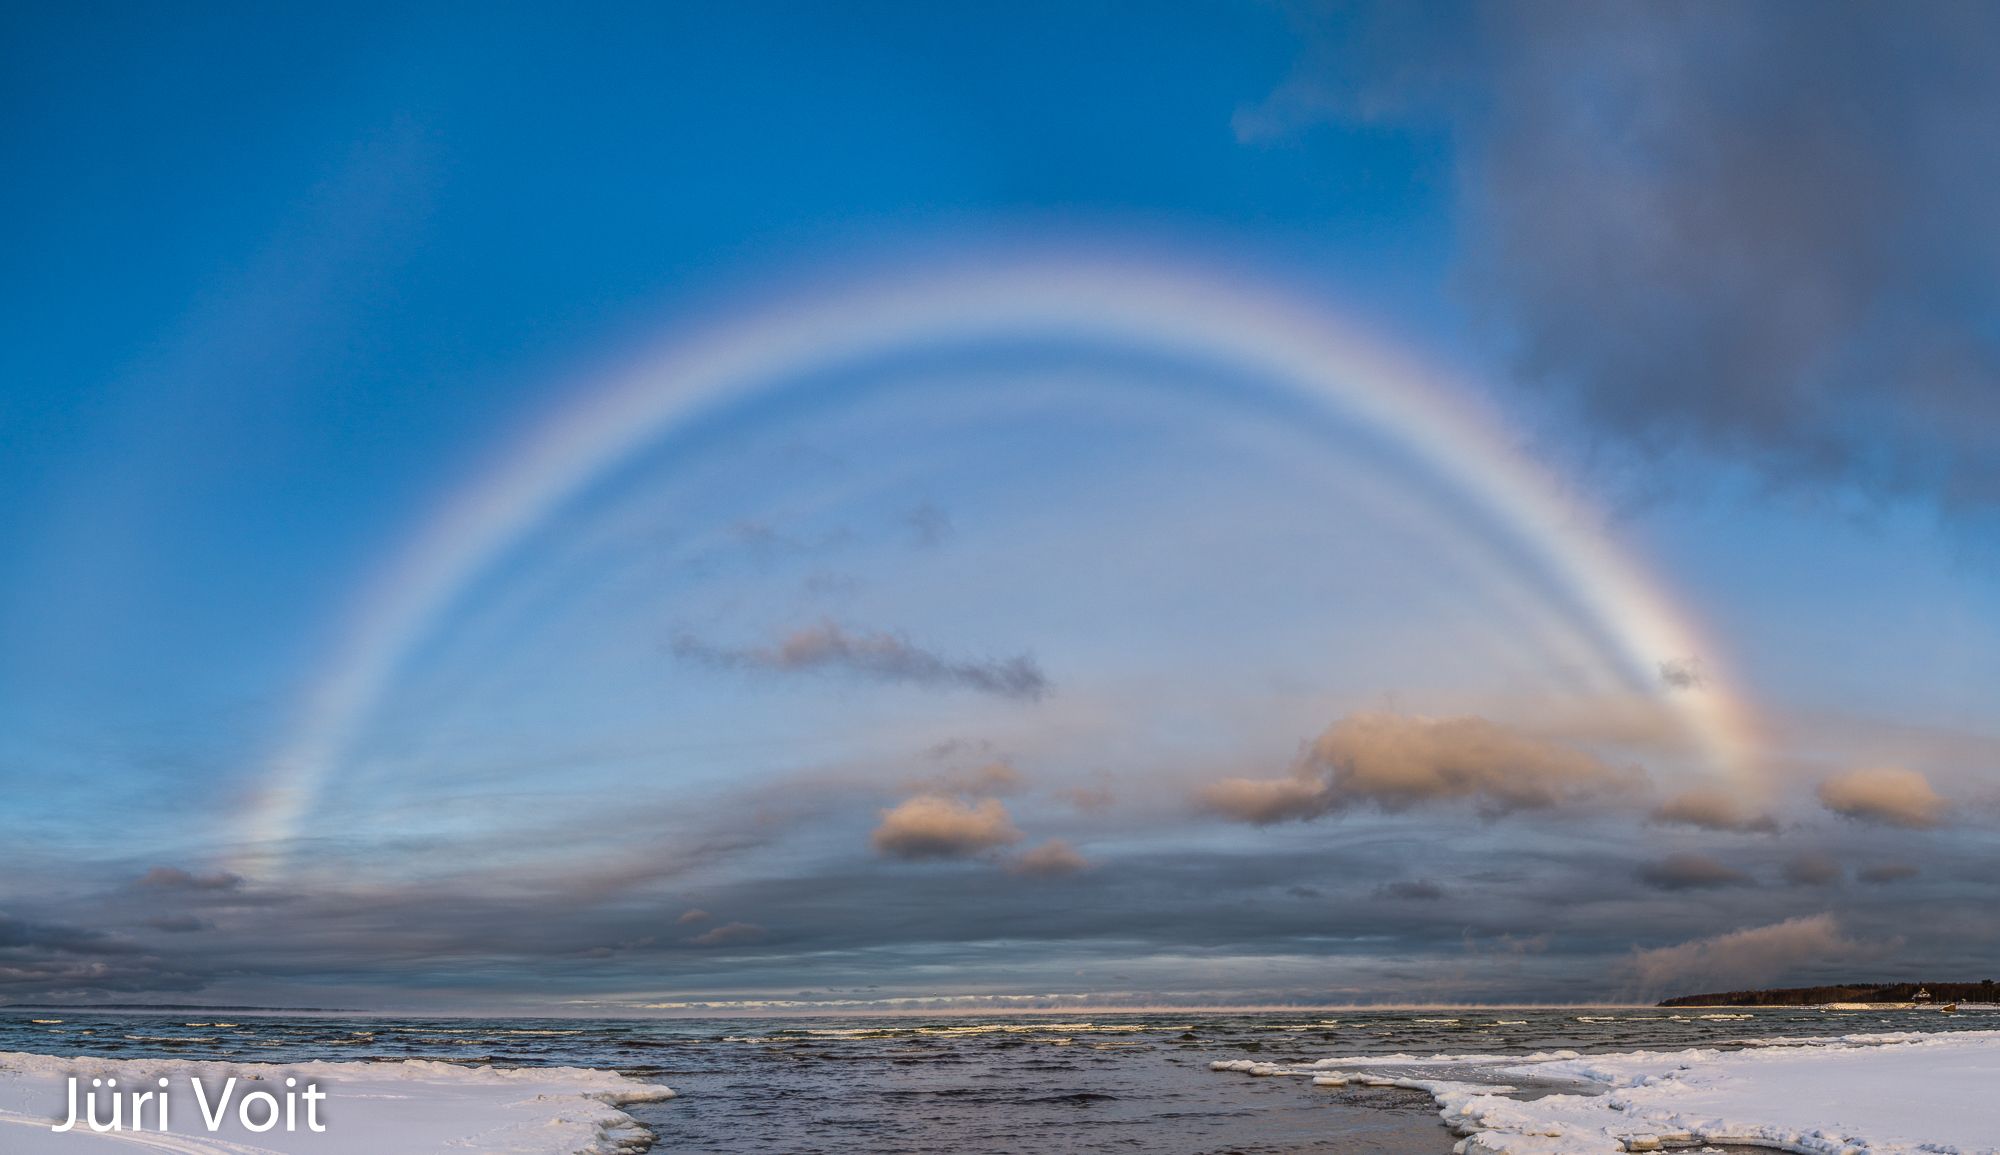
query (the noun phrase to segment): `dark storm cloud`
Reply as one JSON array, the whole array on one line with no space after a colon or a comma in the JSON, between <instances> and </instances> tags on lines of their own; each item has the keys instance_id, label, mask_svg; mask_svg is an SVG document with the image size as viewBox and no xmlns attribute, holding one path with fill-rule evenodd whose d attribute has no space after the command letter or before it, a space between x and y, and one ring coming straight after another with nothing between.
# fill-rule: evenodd
<instances>
[{"instance_id":1,"label":"dark storm cloud","mask_svg":"<svg viewBox=\"0 0 2000 1155\"><path fill-rule=\"evenodd\" d=\"M0 952L55 952L73 954L93 954L132 953L136 948L127 943L122 943L99 931L72 926L26 920L0 913Z\"/></svg>"},{"instance_id":2,"label":"dark storm cloud","mask_svg":"<svg viewBox=\"0 0 2000 1155\"><path fill-rule=\"evenodd\" d=\"M1658 861L1642 864L1636 873L1639 880L1651 887L1673 891L1744 885L1752 881L1748 874L1710 857L1689 853L1676 853Z\"/></svg>"},{"instance_id":3,"label":"dark storm cloud","mask_svg":"<svg viewBox=\"0 0 2000 1155\"><path fill-rule=\"evenodd\" d=\"M1599 429L1648 449L1689 443L1733 455L1774 480L1845 480L1882 493L1921 492L1967 508L2000 505L2000 237L2000 72L1990 61L2000 37L2000 7L1983 3L1687 5L1560 0L1528 4L1299 4L1295 11L1305 46L1294 75L1265 101L1238 112L1237 134L1252 147L1298 138L1323 120L1440 130L1453 145L1463 243L1462 285L1514 355L1522 382L1566 396Z\"/></svg>"},{"instance_id":4,"label":"dark storm cloud","mask_svg":"<svg viewBox=\"0 0 2000 1155\"><path fill-rule=\"evenodd\" d=\"M14 999L88 998L104 994L195 990L205 985L205 979L165 963L129 940L91 928L0 914L0 993Z\"/></svg>"},{"instance_id":5,"label":"dark storm cloud","mask_svg":"<svg viewBox=\"0 0 2000 1155\"><path fill-rule=\"evenodd\" d=\"M880 631L853 631L831 621L792 632L773 646L734 649L716 646L684 633L673 641L674 652L681 657L720 667L792 673L845 673L871 680L939 688L966 689L1008 698L1036 701L1049 691L1048 679L1030 654L996 659L950 658L919 646L898 634Z\"/></svg>"}]
</instances>

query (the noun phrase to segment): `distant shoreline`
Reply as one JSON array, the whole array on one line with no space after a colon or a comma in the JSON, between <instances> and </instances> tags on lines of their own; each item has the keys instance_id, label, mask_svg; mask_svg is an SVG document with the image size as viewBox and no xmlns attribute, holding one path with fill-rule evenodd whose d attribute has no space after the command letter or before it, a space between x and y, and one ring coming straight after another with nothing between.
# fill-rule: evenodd
<instances>
[{"instance_id":1,"label":"distant shoreline","mask_svg":"<svg viewBox=\"0 0 2000 1155\"><path fill-rule=\"evenodd\" d=\"M1899 1004L2000 1003L2000 990L1991 979L1979 982L1862 983L1809 987L1754 989L1680 996L1660 1001L1658 1008L1732 1007L1799 1007L1838 1004Z\"/></svg>"}]
</instances>

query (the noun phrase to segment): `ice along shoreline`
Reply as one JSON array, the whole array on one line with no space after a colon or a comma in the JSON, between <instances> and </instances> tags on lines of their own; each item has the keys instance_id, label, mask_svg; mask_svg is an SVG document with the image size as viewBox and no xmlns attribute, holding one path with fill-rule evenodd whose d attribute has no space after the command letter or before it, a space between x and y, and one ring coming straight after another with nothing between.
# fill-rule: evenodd
<instances>
[{"instance_id":1,"label":"ice along shoreline","mask_svg":"<svg viewBox=\"0 0 2000 1155\"><path fill-rule=\"evenodd\" d=\"M1336 1056L1291 1064L1219 1060L1211 1068L1257 1076L1303 1075L1330 1087L1362 1082L1421 1090L1432 1095L1446 1124L1463 1137L1454 1149L1462 1155L1606 1155L1717 1143L1760 1146L1805 1155L2000 1155L2000 1031L1906 1032L1752 1041L1741 1047L1581 1055L1569 1050L1526 1055ZM1536 1087L1537 1098L1517 1094L1523 1084Z\"/></svg>"},{"instance_id":2,"label":"ice along shoreline","mask_svg":"<svg viewBox=\"0 0 2000 1155\"><path fill-rule=\"evenodd\" d=\"M494 1068L421 1060L289 1063L84 1058L0 1051L0 1147L13 1155L111 1155L164 1151L182 1155L441 1155L476 1151L486 1155L624 1155L648 1149L654 1137L620 1108L673 1097L675 1091L609 1071L574 1067ZM99 1132L82 1122L62 1132L72 1092L85 1101L95 1093L98 1123L109 1124L117 1094L120 1130ZM324 1093L315 1116L325 1130L313 1132L288 1101L309 1085ZM171 1106L163 1121L157 1097L134 1106L137 1095L166 1093Z\"/></svg>"}]
</instances>

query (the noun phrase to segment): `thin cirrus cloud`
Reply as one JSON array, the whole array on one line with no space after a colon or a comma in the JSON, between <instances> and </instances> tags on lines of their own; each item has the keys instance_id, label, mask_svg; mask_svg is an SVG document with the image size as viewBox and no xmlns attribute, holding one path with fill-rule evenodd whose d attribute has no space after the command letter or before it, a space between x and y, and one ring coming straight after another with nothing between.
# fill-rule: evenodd
<instances>
[{"instance_id":1,"label":"thin cirrus cloud","mask_svg":"<svg viewBox=\"0 0 2000 1155\"><path fill-rule=\"evenodd\" d=\"M871 845L882 855L907 860L942 860L967 858L1021 842L1024 836L1014 824L1004 804L992 797L975 801L934 794L921 794L883 812L880 823L871 834Z\"/></svg>"},{"instance_id":2,"label":"thin cirrus cloud","mask_svg":"<svg viewBox=\"0 0 2000 1155\"><path fill-rule=\"evenodd\" d=\"M1818 789L1818 798L1825 808L1843 817L1860 822L1914 829L1931 828L1942 825L1949 803L1936 792L1924 774L1904 768L1889 767L1857 770L1838 775L1823 782Z\"/></svg>"},{"instance_id":3,"label":"thin cirrus cloud","mask_svg":"<svg viewBox=\"0 0 2000 1155\"><path fill-rule=\"evenodd\" d=\"M676 655L716 667L802 674L839 673L879 682L905 684L941 689L965 689L1004 698L1037 701L1050 690L1050 681L1032 656L1026 653L1004 658L952 658L918 645L899 634L886 631L856 631L829 620L792 632L771 646L738 648L717 646L685 633L675 637L672 648Z\"/></svg>"},{"instance_id":4,"label":"thin cirrus cloud","mask_svg":"<svg viewBox=\"0 0 2000 1155\"><path fill-rule=\"evenodd\" d=\"M768 937L768 931L763 926L742 922L732 922L712 929L695 937L691 941L698 946L719 946L744 945L759 942Z\"/></svg>"},{"instance_id":5,"label":"thin cirrus cloud","mask_svg":"<svg viewBox=\"0 0 2000 1155\"><path fill-rule=\"evenodd\" d=\"M1229 778L1208 787L1199 798L1209 810L1259 825L1315 818L1367 802L1391 813L1433 803L1468 800L1485 816L1556 807L1637 793L1646 783L1642 770L1613 766L1586 752L1541 739L1480 717L1431 718L1385 713L1359 713L1342 718L1311 743L1288 776L1276 778Z\"/></svg>"},{"instance_id":6,"label":"thin cirrus cloud","mask_svg":"<svg viewBox=\"0 0 2000 1155\"><path fill-rule=\"evenodd\" d=\"M917 782L917 788L930 793L957 793L973 795L1006 795L1018 793L1025 788L1026 780L1019 770L1007 761L995 759L968 769L946 771Z\"/></svg>"}]
</instances>

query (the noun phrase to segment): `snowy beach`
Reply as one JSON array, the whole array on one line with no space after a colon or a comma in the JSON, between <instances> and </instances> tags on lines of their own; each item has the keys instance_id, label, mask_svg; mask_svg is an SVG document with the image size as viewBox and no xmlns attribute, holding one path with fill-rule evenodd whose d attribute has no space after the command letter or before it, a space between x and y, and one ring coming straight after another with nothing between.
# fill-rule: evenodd
<instances>
[{"instance_id":1,"label":"snowy beach","mask_svg":"<svg viewBox=\"0 0 2000 1155\"><path fill-rule=\"evenodd\" d=\"M1379 1085L1421 1090L1434 1096L1446 1124L1466 1137L1455 1148L1463 1155L1610 1155L1697 1143L1753 1144L1806 1155L1990 1155L2000 1148L2000 1030L1946 1034L1907 1032L1857 1034L1828 1039L1769 1040L1741 1049L1702 1048L1589 1055L1566 1051L1530 1055L1338 1056L1295 1065L1226 1059L1212 1067L1257 1076L1310 1076L1316 1086Z\"/></svg>"},{"instance_id":2,"label":"snowy beach","mask_svg":"<svg viewBox=\"0 0 2000 1155\"><path fill-rule=\"evenodd\" d=\"M422 1155L477 1152L481 1155L609 1155L646 1149L652 1138L619 1107L673 1097L672 1090L607 1072L573 1068L499 1069L429 1061L266 1064L156 1060L102 1060L0 1052L0 1149L12 1155L113 1155L124 1152L172 1152L181 1155ZM136 1129L127 1097L119 1131L95 1132L83 1120L63 1133L71 1077L88 1093L93 1080L104 1080L97 1117L102 1125L111 1122L108 1081L115 1078L123 1094L154 1089L161 1078L170 1078L174 1100L166 1131L161 1129L156 1099L145 1103ZM314 1132L299 1113L258 1132L270 1117L261 1101L251 1107L247 1125L239 1109L244 1098L262 1090L283 1104L288 1078L300 1088L315 1084L327 1097L318 1116L326 1130ZM196 1098L190 1079L201 1079L206 1101Z\"/></svg>"}]
</instances>

